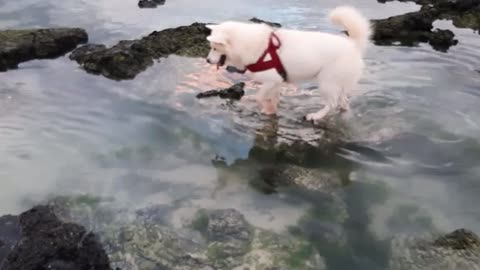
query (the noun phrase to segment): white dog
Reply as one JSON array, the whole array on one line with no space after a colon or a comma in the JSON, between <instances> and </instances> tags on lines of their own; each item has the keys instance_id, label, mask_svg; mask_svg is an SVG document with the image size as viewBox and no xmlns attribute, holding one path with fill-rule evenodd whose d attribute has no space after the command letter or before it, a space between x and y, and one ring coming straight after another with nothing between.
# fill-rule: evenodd
<instances>
[{"instance_id":1,"label":"white dog","mask_svg":"<svg viewBox=\"0 0 480 270\"><path fill-rule=\"evenodd\" d=\"M225 63L239 70L247 71L256 81L263 83L261 89L255 97L261 108L263 114L276 114L279 100L279 89L282 83L287 82L292 83L316 78L319 84L319 88L325 100L324 107L317 112L306 115L306 119L310 121L320 120L334 109L349 110L349 94L355 88L364 68L363 55L369 42L371 31L371 26L368 20L353 7L343 6L336 8L330 12L329 17L330 21L345 28L349 36L326 33L281 29L275 29L265 24L246 23L229 21L216 25L206 25L212 32L206 39L210 42L211 48L206 62L222 67Z\"/></svg>"}]
</instances>

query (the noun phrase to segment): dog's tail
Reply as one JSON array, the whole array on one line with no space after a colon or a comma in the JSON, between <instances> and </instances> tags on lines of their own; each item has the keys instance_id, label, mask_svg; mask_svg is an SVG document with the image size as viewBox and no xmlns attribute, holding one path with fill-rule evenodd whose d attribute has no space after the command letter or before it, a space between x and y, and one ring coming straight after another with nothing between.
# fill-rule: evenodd
<instances>
[{"instance_id":1,"label":"dog's tail","mask_svg":"<svg viewBox=\"0 0 480 270\"><path fill-rule=\"evenodd\" d=\"M339 6L332 10L328 16L330 21L334 24L339 25L345 28L349 37L354 41L356 45L362 53L366 50L372 33L371 25L368 19L359 12L359 11L352 7L348 6Z\"/></svg>"}]
</instances>

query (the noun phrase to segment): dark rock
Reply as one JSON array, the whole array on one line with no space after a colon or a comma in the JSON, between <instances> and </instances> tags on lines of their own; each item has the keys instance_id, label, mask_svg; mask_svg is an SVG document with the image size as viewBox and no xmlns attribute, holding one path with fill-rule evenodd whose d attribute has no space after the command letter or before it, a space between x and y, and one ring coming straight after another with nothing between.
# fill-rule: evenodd
<instances>
[{"instance_id":1,"label":"dark rock","mask_svg":"<svg viewBox=\"0 0 480 270\"><path fill-rule=\"evenodd\" d=\"M105 45L93 44L89 44L78 48L71 53L69 57L72 59L83 62L92 54L102 51L107 49Z\"/></svg>"},{"instance_id":2,"label":"dark rock","mask_svg":"<svg viewBox=\"0 0 480 270\"><path fill-rule=\"evenodd\" d=\"M449 47L458 44L454 38L454 34L448 30L440 30L430 31L433 27L432 23L436 20L443 19L452 20L454 25L459 28L469 28L480 32L480 0L396 0L402 2L413 2L423 7L419 11L396 16L385 19L377 20L373 20L375 27L373 39L377 45L391 45L397 41L404 45L412 46L420 42L428 42L434 49L445 52ZM389 2L394 0L377 0L381 3Z\"/></svg>"},{"instance_id":3,"label":"dark rock","mask_svg":"<svg viewBox=\"0 0 480 270\"><path fill-rule=\"evenodd\" d=\"M438 30L432 31L433 23L438 18L438 12L431 10L426 10L418 12L413 12L401 15L390 17L386 19L377 20L373 20L374 27L375 31L372 37L376 45L391 45L397 43L406 46L414 46L421 42L429 43L433 48L443 52L447 51L450 46L457 44L457 40L454 40L454 34L449 30Z\"/></svg>"},{"instance_id":4,"label":"dark rock","mask_svg":"<svg viewBox=\"0 0 480 270\"><path fill-rule=\"evenodd\" d=\"M77 28L53 28L51 29L36 29L14 30L4 30L0 31L0 71L17 68L19 63L35 59L46 59L59 57L72 50L78 45L88 41L88 36L85 30Z\"/></svg>"},{"instance_id":5,"label":"dark rock","mask_svg":"<svg viewBox=\"0 0 480 270\"><path fill-rule=\"evenodd\" d=\"M222 209L220 210L210 210L202 214L206 214L206 228L205 235L210 243L209 248L210 257L222 258L240 256L246 254L250 248L250 246L254 236L254 229L246 220L243 214L234 209Z\"/></svg>"},{"instance_id":6,"label":"dark rock","mask_svg":"<svg viewBox=\"0 0 480 270\"><path fill-rule=\"evenodd\" d=\"M229 99L240 100L243 96L245 93L244 89L245 83L241 82L240 82L228 88L220 90L213 90L207 91L197 94L197 98L206 98L216 96L218 96L223 99Z\"/></svg>"},{"instance_id":7,"label":"dark rock","mask_svg":"<svg viewBox=\"0 0 480 270\"><path fill-rule=\"evenodd\" d=\"M155 31L139 40L125 40L110 48L106 48L102 45L94 45L90 44L76 49L70 56L71 59L76 61L88 72L95 74L101 74L108 78L120 80L125 79L132 79L138 74L153 64L153 60L173 54L194 57L204 57L208 54L209 46L206 38L211 31L203 23L195 23L189 26L183 26L176 28L167 29L160 31Z\"/></svg>"},{"instance_id":8,"label":"dark rock","mask_svg":"<svg viewBox=\"0 0 480 270\"><path fill-rule=\"evenodd\" d=\"M471 249L480 249L480 239L478 235L471 231L464 229L459 229L440 237L436 239L433 243L433 245L443 247L454 249L460 249L464 250Z\"/></svg>"},{"instance_id":9,"label":"dark rock","mask_svg":"<svg viewBox=\"0 0 480 270\"><path fill-rule=\"evenodd\" d=\"M241 213L234 209L224 209L222 210L213 210L208 213L208 219L207 234L209 239L213 241L226 241L235 240L246 241L250 241L252 237L251 225L249 225L245 218Z\"/></svg>"},{"instance_id":10,"label":"dark rock","mask_svg":"<svg viewBox=\"0 0 480 270\"><path fill-rule=\"evenodd\" d=\"M257 23L263 23L268 25L272 27L279 28L283 26L280 23L272 22L267 21L259 19L255 17L249 20L252 22Z\"/></svg>"},{"instance_id":11,"label":"dark rock","mask_svg":"<svg viewBox=\"0 0 480 270\"><path fill-rule=\"evenodd\" d=\"M435 50L443 52L447 52L450 47L458 44L458 40L454 39L454 34L451 30L446 30L436 29L436 30L432 32L429 36L429 43Z\"/></svg>"},{"instance_id":12,"label":"dark rock","mask_svg":"<svg viewBox=\"0 0 480 270\"><path fill-rule=\"evenodd\" d=\"M60 221L49 207L45 206L38 206L21 214L19 218L22 231L22 237L18 243L4 261L0 268L2 270L16 270L20 269L25 270L50 269L65 270L69 269L82 270L97 270L110 269L108 257L94 234L85 230L82 226L72 223L67 223Z\"/></svg>"},{"instance_id":13,"label":"dark rock","mask_svg":"<svg viewBox=\"0 0 480 270\"><path fill-rule=\"evenodd\" d=\"M165 0L141 0L138 2L138 6L141 8L155 8L159 5L163 5L165 4Z\"/></svg>"},{"instance_id":14,"label":"dark rock","mask_svg":"<svg viewBox=\"0 0 480 270\"><path fill-rule=\"evenodd\" d=\"M20 238L21 234L20 225L17 216L8 215L0 217L0 266L2 262L11 251L14 247Z\"/></svg>"},{"instance_id":15,"label":"dark rock","mask_svg":"<svg viewBox=\"0 0 480 270\"><path fill-rule=\"evenodd\" d=\"M289 164L290 165L270 165L260 169L259 174L260 178L264 183L268 183L273 189L280 187L288 187L295 186L306 190L328 192L336 190L340 188L344 185L340 176L335 171L326 169L316 169L303 167Z\"/></svg>"},{"instance_id":16,"label":"dark rock","mask_svg":"<svg viewBox=\"0 0 480 270\"><path fill-rule=\"evenodd\" d=\"M462 6L457 6L457 9L453 11L445 12L441 15L441 18L444 19L452 20L454 26L460 28L469 28L474 30L480 33L480 4L475 7L467 8L464 12ZM469 1L464 1L467 2Z\"/></svg>"}]
</instances>

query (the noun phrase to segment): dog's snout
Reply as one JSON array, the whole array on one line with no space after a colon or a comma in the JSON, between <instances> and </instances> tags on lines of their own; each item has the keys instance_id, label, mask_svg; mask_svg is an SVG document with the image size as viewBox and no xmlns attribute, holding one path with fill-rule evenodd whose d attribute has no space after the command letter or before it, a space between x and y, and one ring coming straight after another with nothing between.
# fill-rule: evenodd
<instances>
[{"instance_id":1,"label":"dog's snout","mask_svg":"<svg viewBox=\"0 0 480 270\"><path fill-rule=\"evenodd\" d=\"M211 64L210 58L209 60L208 58L206 59L207 63Z\"/></svg>"}]
</instances>

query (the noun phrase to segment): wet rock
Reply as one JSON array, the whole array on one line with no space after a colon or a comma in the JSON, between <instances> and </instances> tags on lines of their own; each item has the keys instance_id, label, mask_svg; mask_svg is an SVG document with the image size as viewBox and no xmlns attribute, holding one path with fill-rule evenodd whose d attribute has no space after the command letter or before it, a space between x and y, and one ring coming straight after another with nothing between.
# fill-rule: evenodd
<instances>
[{"instance_id":1,"label":"wet rock","mask_svg":"<svg viewBox=\"0 0 480 270\"><path fill-rule=\"evenodd\" d=\"M165 0L141 0L138 2L138 6L141 8L155 8L159 5L163 5L165 4Z\"/></svg>"},{"instance_id":2,"label":"wet rock","mask_svg":"<svg viewBox=\"0 0 480 270\"><path fill-rule=\"evenodd\" d=\"M200 98L205 98L217 96L223 99L227 99L240 100L243 96L245 93L244 89L245 85L245 83L241 82L236 84L235 84L228 88L220 90L213 90L207 91L197 94L197 98L202 99Z\"/></svg>"},{"instance_id":3,"label":"wet rock","mask_svg":"<svg viewBox=\"0 0 480 270\"><path fill-rule=\"evenodd\" d=\"M480 1L476 0L464 0L448 1L439 1L435 6L439 9L441 13L440 18L452 20L454 26L461 28L469 28L474 30L480 33Z\"/></svg>"},{"instance_id":4,"label":"wet rock","mask_svg":"<svg viewBox=\"0 0 480 270\"><path fill-rule=\"evenodd\" d=\"M325 121L323 128L316 129L318 137L311 140L291 138L283 138L278 132L278 127L275 123L270 127L266 126L257 132L254 142L246 158L236 160L228 164L220 157L212 161L219 171L219 186L224 185L232 173L248 181L250 185L256 189L265 193L274 193L283 188L295 188L308 191L329 193L349 183L348 176L352 168L352 164L338 155L349 137L347 128L343 128L340 122L335 122L335 126ZM297 127L302 125L297 123Z\"/></svg>"},{"instance_id":5,"label":"wet rock","mask_svg":"<svg viewBox=\"0 0 480 270\"><path fill-rule=\"evenodd\" d=\"M283 26L280 23L272 22L267 21L259 19L255 17L254 17L249 20L250 21L256 23L263 23L275 28L279 28Z\"/></svg>"},{"instance_id":6,"label":"wet rock","mask_svg":"<svg viewBox=\"0 0 480 270\"><path fill-rule=\"evenodd\" d=\"M207 260L201 256L202 252L206 250L206 243L199 232L187 230L173 229L161 225L144 223L141 219L122 226L110 226L100 233L106 246L113 266L126 270L135 269L143 269L147 270L154 269L209 269Z\"/></svg>"},{"instance_id":7,"label":"wet rock","mask_svg":"<svg viewBox=\"0 0 480 270\"><path fill-rule=\"evenodd\" d=\"M389 263L389 270L421 269L430 270L457 270L480 269L480 238L474 233L465 229L460 229L444 235L432 234L428 234L420 236L412 236L404 235L395 237L392 241L391 248L391 257Z\"/></svg>"},{"instance_id":8,"label":"wet rock","mask_svg":"<svg viewBox=\"0 0 480 270\"><path fill-rule=\"evenodd\" d=\"M0 30L0 71L4 71L17 68L19 63L29 61L35 59L46 59L59 57L72 50L79 45L88 41L88 36L85 30L77 28L54 28L50 29L36 29L14 30Z\"/></svg>"},{"instance_id":9,"label":"wet rock","mask_svg":"<svg viewBox=\"0 0 480 270\"><path fill-rule=\"evenodd\" d=\"M436 239L433 243L434 246L459 250L477 249L477 251L480 251L480 239L478 235L471 231L464 229L459 229L447 234L442 236Z\"/></svg>"},{"instance_id":10,"label":"wet rock","mask_svg":"<svg viewBox=\"0 0 480 270\"><path fill-rule=\"evenodd\" d=\"M70 55L70 59L77 61L87 73L100 74L108 78L117 80L128 79L133 79L138 74L153 64L153 60L173 54L184 56L197 57L204 57L208 53L209 47L206 38L210 31L203 23L195 23L189 26L183 26L159 31L155 31L139 40L125 40L110 48L107 48L102 45L90 44L79 48Z\"/></svg>"},{"instance_id":11,"label":"wet rock","mask_svg":"<svg viewBox=\"0 0 480 270\"><path fill-rule=\"evenodd\" d=\"M8 215L0 217L0 267L2 262L11 251L14 247L20 238L21 234L20 225L17 216Z\"/></svg>"},{"instance_id":12,"label":"wet rock","mask_svg":"<svg viewBox=\"0 0 480 270\"><path fill-rule=\"evenodd\" d=\"M313 247L304 240L289 234L278 234L262 229L254 227L246 221L243 215L235 209L221 209L219 210L200 210L194 220L194 228L206 235L209 241L208 245L207 256L215 269L298 269L324 269L325 265L323 259Z\"/></svg>"},{"instance_id":13,"label":"wet rock","mask_svg":"<svg viewBox=\"0 0 480 270\"><path fill-rule=\"evenodd\" d=\"M264 182L269 183L277 187L283 186L288 187L295 186L306 190L328 192L337 190L344 185L341 178L336 171L324 168L320 169L303 167L294 165L285 165L281 166L271 166L261 169L260 175Z\"/></svg>"},{"instance_id":14,"label":"wet rock","mask_svg":"<svg viewBox=\"0 0 480 270\"><path fill-rule=\"evenodd\" d=\"M58 196L41 203L48 205L59 219L63 221L77 223L83 225L89 230L95 230L104 227L113 222L120 224L122 224L122 220L116 220L115 217L122 215L121 211L115 205L113 199L86 195L79 195L75 196Z\"/></svg>"},{"instance_id":15,"label":"wet rock","mask_svg":"<svg viewBox=\"0 0 480 270\"><path fill-rule=\"evenodd\" d=\"M150 224L155 224L168 225L168 221L171 217L170 215L173 210L173 206L171 205L152 205L154 206L149 206L135 211L136 217L137 218L143 220L144 220L145 223Z\"/></svg>"},{"instance_id":16,"label":"wet rock","mask_svg":"<svg viewBox=\"0 0 480 270\"><path fill-rule=\"evenodd\" d=\"M420 42L428 42L434 49L445 52L450 47L458 43L454 38L454 34L448 30L440 30L430 31L433 27L432 23L436 20L443 19L452 20L455 27L468 28L478 31L480 30L480 0L399 0L401 2L413 2L423 7L418 11L379 20L373 20L375 27L373 38L378 45L391 45L398 41L402 45L412 46ZM377 0L382 3L389 2L389 0Z\"/></svg>"},{"instance_id":17,"label":"wet rock","mask_svg":"<svg viewBox=\"0 0 480 270\"><path fill-rule=\"evenodd\" d=\"M223 210L213 210L207 212L207 223L206 234L207 238L210 242L207 255L216 262L214 266L218 267L224 266L224 267L228 266L229 262L223 262L222 258L226 258L240 256L245 254L248 252L253 236L253 227L246 221L244 216L239 212L233 209L225 209Z\"/></svg>"},{"instance_id":18,"label":"wet rock","mask_svg":"<svg viewBox=\"0 0 480 270\"><path fill-rule=\"evenodd\" d=\"M377 20L373 20L374 27L375 31L372 37L376 45L389 45L398 44L406 46L414 46L421 42L430 44L434 49L445 52L452 46L457 44L459 42L454 39L454 34L449 30L438 30L432 31L433 27L433 23L438 17L438 12L431 10L415 12L413 12L401 15L390 17L386 19Z\"/></svg>"},{"instance_id":19,"label":"wet rock","mask_svg":"<svg viewBox=\"0 0 480 270\"><path fill-rule=\"evenodd\" d=\"M316 270L322 270L327 268L323 258L313 246L308 242L300 238L294 237L288 234L278 234L260 229L255 230L255 236L252 242L250 251L244 256L243 263L236 269L283 270L293 269Z\"/></svg>"},{"instance_id":20,"label":"wet rock","mask_svg":"<svg viewBox=\"0 0 480 270\"><path fill-rule=\"evenodd\" d=\"M250 226L245 219L245 217L239 212L233 209L227 209L223 210L213 210L208 212L208 219L207 234L209 239L215 241L228 241L234 239L244 241L249 241L251 238L251 233Z\"/></svg>"},{"instance_id":21,"label":"wet rock","mask_svg":"<svg viewBox=\"0 0 480 270\"><path fill-rule=\"evenodd\" d=\"M72 223L65 223L59 220L48 206L38 206L21 214L19 220L21 226L22 234L21 239L3 262L0 269L4 270L55 269L60 270L75 269L94 270L110 269L108 257L94 234L85 230L82 226Z\"/></svg>"},{"instance_id":22,"label":"wet rock","mask_svg":"<svg viewBox=\"0 0 480 270\"><path fill-rule=\"evenodd\" d=\"M125 270L152 270L156 269L213 270L248 269L269 270L273 269L286 270L292 269L307 270L320 270L325 269L325 262L318 252L304 239L287 232L277 233L255 227L249 223L239 211L232 209L203 209L198 211L194 217L181 228L171 226L160 217L167 206L159 205L136 210L131 213L118 212L124 222L111 221L107 223L99 220L99 224L94 229L101 239L110 258L112 266ZM90 219L92 212L109 212L103 207L111 207L101 204L88 204L82 203L75 205L78 199L72 199L63 210L67 212L71 206L75 211L63 214L73 219ZM80 223L89 223L92 221L84 221ZM80 213L82 208L86 213ZM155 213L157 208L160 213Z\"/></svg>"}]
</instances>

